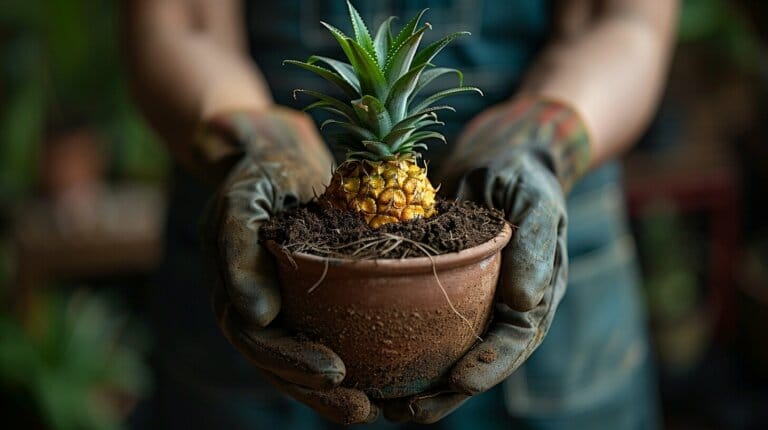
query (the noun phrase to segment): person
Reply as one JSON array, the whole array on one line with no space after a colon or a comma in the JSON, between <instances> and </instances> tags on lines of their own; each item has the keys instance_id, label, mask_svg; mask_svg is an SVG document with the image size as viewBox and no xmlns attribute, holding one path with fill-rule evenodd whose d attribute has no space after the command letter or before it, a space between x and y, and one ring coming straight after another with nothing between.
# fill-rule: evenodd
<instances>
[{"instance_id":1,"label":"person","mask_svg":"<svg viewBox=\"0 0 768 430\"><path fill-rule=\"evenodd\" d=\"M144 410L145 424L153 428L325 428L331 425L301 403L336 423L372 422L381 411L393 422L438 423L445 428L507 428L513 423L523 428L655 428L659 417L632 240L627 229L616 157L627 149L647 125L658 101L673 46L677 0L539 0L355 1L365 20L376 24L391 14L407 19L426 6L435 28L473 32L441 53L440 64L463 69L466 82L483 88L486 97L455 98L458 113L441 116L450 145L429 152L433 180L459 196L502 209L518 230L504 252L500 285L501 299L486 339L455 366L445 390L389 402L372 402L361 392L339 386L344 376L344 364L329 348L292 337L279 327L279 291L270 258L257 242L258 226L279 211L312 197L329 175L332 158L310 117L298 111L290 90L314 85L308 73L282 66L283 59L302 59L313 53L337 57L333 39L318 25L320 20L342 25L348 8L343 1L136 0L125 3L126 46L136 98L148 121L165 141L177 164L170 201L166 257L152 302L158 349L156 393ZM485 347L499 353L492 363L469 360ZM208 213L202 228L209 252L202 256L197 219ZM215 267L211 281L203 281L203 265ZM206 285L213 285L213 317ZM396 426L378 419L378 427ZM278 395L265 381L289 396Z\"/></svg>"}]
</instances>

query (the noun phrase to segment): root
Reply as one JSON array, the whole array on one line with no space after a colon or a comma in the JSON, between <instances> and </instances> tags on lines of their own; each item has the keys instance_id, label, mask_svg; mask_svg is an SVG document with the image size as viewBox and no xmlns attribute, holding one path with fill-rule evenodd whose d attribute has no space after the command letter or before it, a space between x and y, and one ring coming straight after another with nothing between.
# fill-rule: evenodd
<instances>
[{"instance_id":1,"label":"root","mask_svg":"<svg viewBox=\"0 0 768 430\"><path fill-rule=\"evenodd\" d=\"M388 237L396 238L401 242L405 242L409 243L421 251L424 255L430 259L434 277L442 293L453 313L463 320L473 335L478 341L482 342L483 340L474 330L471 321L458 311L455 307L447 293L438 276L436 266L433 255L429 252L437 253L434 249L424 244L405 238L394 235L387 234Z\"/></svg>"},{"instance_id":2,"label":"root","mask_svg":"<svg viewBox=\"0 0 768 430\"><path fill-rule=\"evenodd\" d=\"M325 279L326 278L329 266L329 262L330 261L326 260L325 261L324 269L320 278L317 282L310 287L307 291L308 294L313 292Z\"/></svg>"},{"instance_id":3,"label":"root","mask_svg":"<svg viewBox=\"0 0 768 430\"><path fill-rule=\"evenodd\" d=\"M288 256L288 249L294 252L306 252L316 255L328 257L338 257L359 260L380 258L387 255L403 245L408 245L407 251L403 255L402 259L413 250L421 253L430 260L434 277L441 292L452 312L458 316L467 326L477 340L484 340L474 331L471 321L458 311L448 295L446 290L439 278L434 258L440 252L429 245L390 233L385 233L379 238L365 238L338 246L319 246L298 242L287 245L283 248ZM308 289L306 293L312 293L326 278L330 262L326 260L323 272L319 280ZM342 251L351 247L358 247L350 254Z\"/></svg>"}]
</instances>

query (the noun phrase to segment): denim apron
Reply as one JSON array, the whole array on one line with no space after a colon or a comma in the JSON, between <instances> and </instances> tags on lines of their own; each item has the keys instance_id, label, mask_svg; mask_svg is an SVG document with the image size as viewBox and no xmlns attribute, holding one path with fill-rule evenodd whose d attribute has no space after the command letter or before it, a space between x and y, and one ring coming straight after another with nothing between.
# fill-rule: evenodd
<instances>
[{"instance_id":1,"label":"denim apron","mask_svg":"<svg viewBox=\"0 0 768 430\"><path fill-rule=\"evenodd\" d=\"M570 275L568 289L544 343L516 373L495 389L474 397L436 427L451 429L494 428L643 429L656 427L656 401L632 238L628 233L618 166L610 163L587 176L573 189L568 199ZM179 170L171 197L166 260L154 295L156 332L159 342L156 398L145 407L143 423L155 428L182 428L317 429L334 428L304 406L271 390L225 340L215 325L201 278L196 223L209 191ZM378 23L392 14L401 17L395 27L428 6L426 18L436 29L425 33L425 44L451 31L468 30L473 36L459 39L439 55L437 64L462 69L467 84L482 87L486 97L458 96L449 101L459 112L440 115L450 144L464 123L484 108L513 95L522 73L545 43L551 21L551 2L539 0L356 0L355 4L367 22ZM252 56L262 71L277 103L300 108L308 101L292 99L291 91L296 88L317 88L335 91L299 68L281 65L284 59L305 59L311 54L340 55L333 39L319 23L321 19L348 31L346 4L341 0L302 1L288 0L269 2L247 1L246 16ZM450 146L434 144L428 155L434 172ZM370 428L404 428L381 420ZM456 82L436 81L436 90Z\"/></svg>"}]
</instances>

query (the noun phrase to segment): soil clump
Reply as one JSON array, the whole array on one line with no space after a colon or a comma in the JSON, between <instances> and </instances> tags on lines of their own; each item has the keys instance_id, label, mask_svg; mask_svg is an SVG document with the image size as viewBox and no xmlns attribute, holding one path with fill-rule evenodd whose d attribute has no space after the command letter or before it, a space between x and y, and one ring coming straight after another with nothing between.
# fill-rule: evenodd
<instances>
[{"instance_id":1,"label":"soil clump","mask_svg":"<svg viewBox=\"0 0 768 430\"><path fill-rule=\"evenodd\" d=\"M456 252L479 245L495 237L500 232L505 221L501 211L482 207L474 203L443 200L437 203L438 215L429 218L385 225L378 229L372 229L356 214L322 206L314 201L295 210L282 212L260 228L261 240L272 240L292 251L330 257L358 259L424 257L426 249L432 255Z\"/></svg>"}]
</instances>

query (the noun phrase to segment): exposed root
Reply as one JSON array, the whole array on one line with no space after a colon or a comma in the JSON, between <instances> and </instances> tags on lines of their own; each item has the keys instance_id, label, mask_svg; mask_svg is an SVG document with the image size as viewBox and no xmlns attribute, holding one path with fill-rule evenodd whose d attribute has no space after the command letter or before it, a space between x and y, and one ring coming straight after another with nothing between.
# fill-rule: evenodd
<instances>
[{"instance_id":1,"label":"exposed root","mask_svg":"<svg viewBox=\"0 0 768 430\"><path fill-rule=\"evenodd\" d=\"M430 253L430 248L434 253L435 251L426 245L413 241L409 239L400 237L399 240L410 243L422 252L426 256L430 259L433 272L436 282L453 313L463 320L477 340L481 342L484 340L476 333L475 333L471 322L462 314L456 309L449 297L446 290L442 284L438 276L435 262L434 261L433 254ZM395 237L397 236L391 235L389 235Z\"/></svg>"},{"instance_id":2,"label":"exposed root","mask_svg":"<svg viewBox=\"0 0 768 430\"><path fill-rule=\"evenodd\" d=\"M345 259L397 259L422 253L407 241L396 245L397 240L384 235L388 234L405 237L420 243L427 243L436 250L435 255L456 252L483 243L498 234L504 222L499 212L477 206L467 202L456 203L438 200L438 215L430 218L419 218L408 222L387 224L379 229L371 229L360 216L354 213L342 211L322 205L316 201L296 210L282 213L260 229L260 240L273 240L291 251L317 255L323 257L333 257Z\"/></svg>"},{"instance_id":3,"label":"exposed root","mask_svg":"<svg viewBox=\"0 0 768 430\"><path fill-rule=\"evenodd\" d=\"M415 250L430 259L434 277L441 292L453 313L457 315L465 323L477 340L483 340L474 330L471 321L458 311L452 302L438 275L434 257L441 253L427 244L389 233L383 233L381 237L373 238L364 238L350 243L337 246L320 246L303 243L293 243L283 247L284 252L289 256L288 250L295 252L303 252L321 256L363 260L385 256L405 245L409 246L408 251ZM330 262L326 260L323 272L319 280L308 289L306 293L312 293L326 278ZM351 254L340 251L351 247L358 247Z\"/></svg>"},{"instance_id":4,"label":"exposed root","mask_svg":"<svg viewBox=\"0 0 768 430\"><path fill-rule=\"evenodd\" d=\"M324 269L320 278L317 282L310 287L307 291L308 294L313 292L325 279L326 278L329 266L329 261L325 259Z\"/></svg>"}]
</instances>

